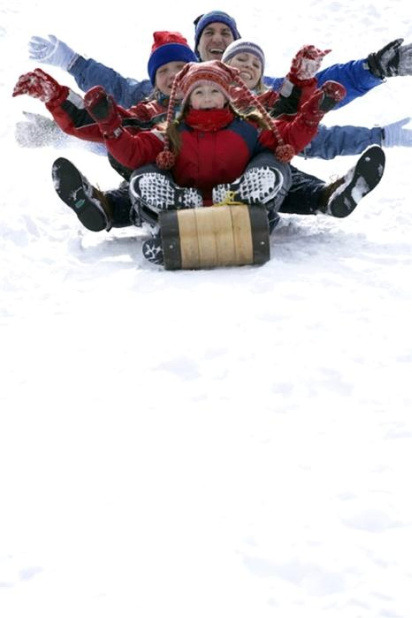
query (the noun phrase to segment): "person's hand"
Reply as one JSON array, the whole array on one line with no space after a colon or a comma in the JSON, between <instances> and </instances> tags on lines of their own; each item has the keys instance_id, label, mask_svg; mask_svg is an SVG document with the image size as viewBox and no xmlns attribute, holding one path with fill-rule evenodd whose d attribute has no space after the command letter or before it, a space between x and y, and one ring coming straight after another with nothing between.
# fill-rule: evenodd
<instances>
[{"instance_id":1,"label":"person's hand","mask_svg":"<svg viewBox=\"0 0 412 618\"><path fill-rule=\"evenodd\" d=\"M90 115L99 126L104 137L118 137L121 131L121 117L116 107L116 105L112 96L106 93L103 87L99 86L95 86L85 93L84 100L85 107Z\"/></svg>"},{"instance_id":2,"label":"person's hand","mask_svg":"<svg viewBox=\"0 0 412 618\"><path fill-rule=\"evenodd\" d=\"M314 78L320 67L323 59L331 50L321 50L312 45L304 45L298 52L293 59L288 77L293 83L297 83L297 81L302 81L312 79Z\"/></svg>"},{"instance_id":3,"label":"person's hand","mask_svg":"<svg viewBox=\"0 0 412 618\"><path fill-rule=\"evenodd\" d=\"M403 127L411 121L411 117L406 117L406 118L384 126L382 127L383 131L383 146L386 147L401 146L412 147L412 130Z\"/></svg>"},{"instance_id":4,"label":"person's hand","mask_svg":"<svg viewBox=\"0 0 412 618\"><path fill-rule=\"evenodd\" d=\"M336 106L346 95L346 89L339 83L331 80L324 83L321 88L316 90L314 94L303 105L301 109L302 116L304 117L307 124L318 124L325 114Z\"/></svg>"},{"instance_id":5,"label":"person's hand","mask_svg":"<svg viewBox=\"0 0 412 618\"><path fill-rule=\"evenodd\" d=\"M20 76L14 88L12 96L14 97L26 94L40 100L45 103L53 103L58 101L62 101L67 97L69 90L67 86L62 86L52 77L40 69L38 68L33 71Z\"/></svg>"},{"instance_id":6,"label":"person's hand","mask_svg":"<svg viewBox=\"0 0 412 618\"><path fill-rule=\"evenodd\" d=\"M30 59L43 63L59 67L64 70L68 69L78 55L66 44L53 35L48 35L48 39L36 36L31 37L29 44L29 55Z\"/></svg>"},{"instance_id":7,"label":"person's hand","mask_svg":"<svg viewBox=\"0 0 412 618\"><path fill-rule=\"evenodd\" d=\"M325 82L320 88L323 93L323 98L320 104L320 110L325 113L329 111L335 107L337 103L341 102L345 97L347 92L345 87L341 83L334 81L330 80Z\"/></svg>"},{"instance_id":8,"label":"person's hand","mask_svg":"<svg viewBox=\"0 0 412 618\"><path fill-rule=\"evenodd\" d=\"M398 76L407 76L412 75L412 44L402 45L404 38L399 38L389 43L377 52L369 54L367 61L369 69L374 76L383 79L387 77Z\"/></svg>"}]
</instances>

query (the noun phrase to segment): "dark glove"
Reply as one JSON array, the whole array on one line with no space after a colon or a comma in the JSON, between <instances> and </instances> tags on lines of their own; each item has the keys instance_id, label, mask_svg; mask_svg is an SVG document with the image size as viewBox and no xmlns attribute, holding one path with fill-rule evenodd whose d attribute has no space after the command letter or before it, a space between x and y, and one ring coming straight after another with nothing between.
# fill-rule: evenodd
<instances>
[{"instance_id":1,"label":"dark glove","mask_svg":"<svg viewBox=\"0 0 412 618\"><path fill-rule=\"evenodd\" d=\"M341 84L335 81L329 80L324 83L320 88L323 93L323 98L320 104L320 110L325 113L329 111L335 107L337 103L341 102L346 95L346 91L345 87Z\"/></svg>"},{"instance_id":2,"label":"dark glove","mask_svg":"<svg viewBox=\"0 0 412 618\"><path fill-rule=\"evenodd\" d=\"M301 114L307 124L312 125L318 124L325 114L325 113L329 111L346 96L346 90L343 85L333 81L327 81L317 90L315 92L301 108Z\"/></svg>"},{"instance_id":3,"label":"dark glove","mask_svg":"<svg viewBox=\"0 0 412 618\"><path fill-rule=\"evenodd\" d=\"M412 75L412 44L402 46L404 39L400 38L388 44L377 52L372 53L368 56L367 61L369 69L374 76L382 79L393 76L405 76Z\"/></svg>"},{"instance_id":4,"label":"dark glove","mask_svg":"<svg viewBox=\"0 0 412 618\"><path fill-rule=\"evenodd\" d=\"M99 86L95 86L85 93L84 100L86 110L99 126L104 137L111 138L120 136L121 128L122 120L112 96L106 93L103 87Z\"/></svg>"},{"instance_id":5,"label":"dark glove","mask_svg":"<svg viewBox=\"0 0 412 618\"><path fill-rule=\"evenodd\" d=\"M69 93L68 87L62 86L53 78L42 70L38 68L31 72L27 73L20 76L13 90L13 97L25 94L27 94L46 103L56 103L64 101L67 97Z\"/></svg>"},{"instance_id":6,"label":"dark glove","mask_svg":"<svg viewBox=\"0 0 412 618\"><path fill-rule=\"evenodd\" d=\"M298 52L293 59L289 73L287 77L292 83L297 84L303 81L309 80L314 78L320 67L323 59L331 50L321 50L312 45L304 45Z\"/></svg>"},{"instance_id":7,"label":"dark glove","mask_svg":"<svg viewBox=\"0 0 412 618\"><path fill-rule=\"evenodd\" d=\"M276 118L282 115L296 115L298 111L302 93L302 89L295 85L286 77L279 92L279 96L269 110L270 115L275 118Z\"/></svg>"}]
</instances>

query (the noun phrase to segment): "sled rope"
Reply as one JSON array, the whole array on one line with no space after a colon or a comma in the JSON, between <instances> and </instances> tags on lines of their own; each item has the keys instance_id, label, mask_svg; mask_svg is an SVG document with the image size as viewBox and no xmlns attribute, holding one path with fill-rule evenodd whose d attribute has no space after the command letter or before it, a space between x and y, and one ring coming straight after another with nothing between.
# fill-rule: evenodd
<instances>
[{"instance_id":1,"label":"sled rope","mask_svg":"<svg viewBox=\"0 0 412 618\"><path fill-rule=\"evenodd\" d=\"M234 191L227 191L225 197L221 202L214 204L214 206L231 206L244 205L244 203L235 200L235 196L236 192Z\"/></svg>"}]
</instances>

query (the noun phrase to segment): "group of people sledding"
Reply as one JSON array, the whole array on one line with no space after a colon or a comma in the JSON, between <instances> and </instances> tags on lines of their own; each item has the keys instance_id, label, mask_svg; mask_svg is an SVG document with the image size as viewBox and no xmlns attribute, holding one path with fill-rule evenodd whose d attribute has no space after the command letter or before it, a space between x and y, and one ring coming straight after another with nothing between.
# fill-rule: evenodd
<instances>
[{"instance_id":1,"label":"group of people sledding","mask_svg":"<svg viewBox=\"0 0 412 618\"><path fill-rule=\"evenodd\" d=\"M257 43L240 37L235 20L223 11L212 11L195 20L195 45L193 51L184 37L178 32L156 32L148 63L149 80L138 81L125 78L92 59L85 59L55 37L32 37L29 46L31 59L67 70L86 95L80 96L39 68L20 76L12 96L27 94L43 101L57 124L65 133L103 146L112 165L124 180L116 189L103 192L94 187L69 160L61 157L53 163L53 177L57 194L75 213L85 228L96 232L125 226L148 224L152 235L143 244L143 253L148 260L161 265L163 260L158 215L166 209L195 208L231 202L260 205L266 209L270 232L277 227L281 213L308 214L322 213L337 217L345 217L352 213L361 199L378 185L384 171L385 159L383 148L396 145L412 147L412 132L405 127L409 119L403 119L387 126L370 128L349 126L327 128L320 124L325 113L366 93L391 76L412 74L412 47L399 38L364 59L319 70L323 59L330 50L321 50L312 45L304 45L294 57L286 78L264 77L265 53ZM338 155L361 154L356 164L343 178L329 184L292 166L290 161L297 154L328 159Z\"/></svg>"}]
</instances>

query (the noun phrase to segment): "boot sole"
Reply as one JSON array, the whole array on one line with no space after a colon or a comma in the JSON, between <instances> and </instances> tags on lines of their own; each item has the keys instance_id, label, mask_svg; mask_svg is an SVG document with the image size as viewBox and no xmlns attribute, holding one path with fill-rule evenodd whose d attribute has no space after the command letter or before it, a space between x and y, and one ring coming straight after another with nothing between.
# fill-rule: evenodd
<instances>
[{"instance_id":1,"label":"boot sole","mask_svg":"<svg viewBox=\"0 0 412 618\"><path fill-rule=\"evenodd\" d=\"M357 206L361 199L373 190L377 186L381 179L384 171L385 163L385 155L382 149L378 146L372 146L365 151L360 158L355 166L351 180L347 185L341 185L331 197L328 207L329 214L335 217L343 218L351 214Z\"/></svg>"},{"instance_id":2,"label":"boot sole","mask_svg":"<svg viewBox=\"0 0 412 618\"><path fill-rule=\"evenodd\" d=\"M282 186L283 178L281 171L265 168L259 168L247 170L238 180L231 183L219 185L213 189L213 203L222 203L229 194L232 199L241 201L250 205L265 204L272 201L276 196Z\"/></svg>"},{"instance_id":3,"label":"boot sole","mask_svg":"<svg viewBox=\"0 0 412 618\"><path fill-rule=\"evenodd\" d=\"M147 172L143 174L134 176L131 181L130 186L131 194L140 205L145 206L152 210L156 215L160 212L172 208L197 208L203 205L202 196L198 190L190 188L183 188L171 183L170 179L158 173Z\"/></svg>"},{"instance_id":4,"label":"boot sole","mask_svg":"<svg viewBox=\"0 0 412 618\"><path fill-rule=\"evenodd\" d=\"M52 170L52 176L55 189L61 200L75 212L79 220L88 230L98 232L107 229L107 220L104 211L88 193L88 188L85 184L82 175L70 161L64 158L59 158L53 163Z\"/></svg>"}]
</instances>

